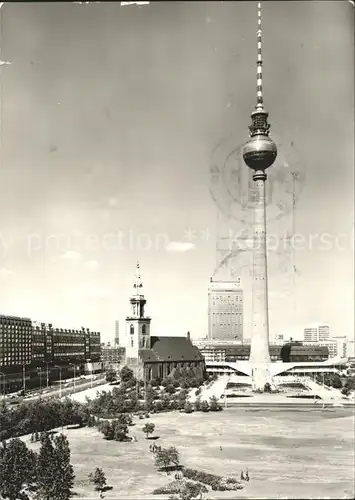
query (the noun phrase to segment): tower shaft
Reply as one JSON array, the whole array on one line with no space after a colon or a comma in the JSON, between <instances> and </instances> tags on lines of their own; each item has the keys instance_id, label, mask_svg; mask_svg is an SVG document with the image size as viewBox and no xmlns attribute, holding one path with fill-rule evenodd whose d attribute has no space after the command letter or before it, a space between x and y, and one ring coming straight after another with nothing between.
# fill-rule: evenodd
<instances>
[{"instance_id":1,"label":"tower shaft","mask_svg":"<svg viewBox=\"0 0 355 500\"><path fill-rule=\"evenodd\" d=\"M271 362L269 350L269 325L268 302L267 255L266 224L266 207L265 186L266 174L261 171L256 171L253 177L255 185L255 201L253 213L253 257L252 280L252 328L250 358L255 377L255 386L263 385L260 387L256 387L256 389L263 389L265 384L267 364ZM257 378L261 380L257 383Z\"/></svg>"}]
</instances>

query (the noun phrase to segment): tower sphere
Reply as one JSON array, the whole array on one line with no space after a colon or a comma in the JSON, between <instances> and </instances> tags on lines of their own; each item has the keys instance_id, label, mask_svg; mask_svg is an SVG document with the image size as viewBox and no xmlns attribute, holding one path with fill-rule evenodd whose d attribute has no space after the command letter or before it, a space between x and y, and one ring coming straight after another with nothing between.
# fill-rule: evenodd
<instances>
[{"instance_id":1,"label":"tower sphere","mask_svg":"<svg viewBox=\"0 0 355 500\"><path fill-rule=\"evenodd\" d=\"M277 148L275 142L271 138L266 135L262 134L258 134L253 136L244 144L243 149L242 155L245 162L248 167L256 171L258 170L263 171L265 170L273 164L277 156Z\"/></svg>"}]
</instances>

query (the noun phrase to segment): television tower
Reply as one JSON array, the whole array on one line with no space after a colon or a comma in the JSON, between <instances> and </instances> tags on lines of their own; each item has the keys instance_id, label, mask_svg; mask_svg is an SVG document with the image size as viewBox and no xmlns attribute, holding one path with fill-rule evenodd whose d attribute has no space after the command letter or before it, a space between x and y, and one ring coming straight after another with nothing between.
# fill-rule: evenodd
<instances>
[{"instance_id":1,"label":"television tower","mask_svg":"<svg viewBox=\"0 0 355 500\"><path fill-rule=\"evenodd\" d=\"M267 253L265 183L267 178L266 171L274 162L277 156L277 146L269 136L268 112L264 109L263 100L262 75L262 38L261 15L261 2L257 3L258 15L257 46L257 100L255 108L251 115L252 123L249 127L249 140L243 145L243 159L247 166L253 170L254 192L255 199L253 211L253 254L252 277L252 325L250 359L253 391L263 391L266 383L270 384L268 366L271 362L269 350L269 325L268 302Z\"/></svg>"}]
</instances>

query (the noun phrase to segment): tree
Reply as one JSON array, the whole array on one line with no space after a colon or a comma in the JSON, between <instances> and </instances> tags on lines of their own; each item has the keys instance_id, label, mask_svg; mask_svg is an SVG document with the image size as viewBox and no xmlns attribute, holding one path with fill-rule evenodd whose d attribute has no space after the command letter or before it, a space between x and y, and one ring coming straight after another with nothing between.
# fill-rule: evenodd
<instances>
[{"instance_id":1,"label":"tree","mask_svg":"<svg viewBox=\"0 0 355 500\"><path fill-rule=\"evenodd\" d=\"M117 380L117 376L115 371L112 369L108 369L106 373L106 382L110 383L115 381Z\"/></svg>"},{"instance_id":2,"label":"tree","mask_svg":"<svg viewBox=\"0 0 355 500\"><path fill-rule=\"evenodd\" d=\"M163 448L155 454L155 464L157 468L161 468L166 469L172 464L176 466L176 468L179 464L179 454L176 448L174 447L171 447L167 448Z\"/></svg>"},{"instance_id":3,"label":"tree","mask_svg":"<svg viewBox=\"0 0 355 500\"><path fill-rule=\"evenodd\" d=\"M340 376L337 374L333 374L332 387L337 389L341 389L343 387Z\"/></svg>"},{"instance_id":4,"label":"tree","mask_svg":"<svg viewBox=\"0 0 355 500\"><path fill-rule=\"evenodd\" d=\"M69 500L72 494L72 489L74 482L75 475L70 460L70 450L67 438L62 434L51 440L48 433L42 433L41 438L41 446L38 458L38 483L39 497L43 500Z\"/></svg>"},{"instance_id":5,"label":"tree","mask_svg":"<svg viewBox=\"0 0 355 500\"><path fill-rule=\"evenodd\" d=\"M70 398L66 397L61 403L61 410L60 414L61 420L61 426L67 426L71 424L73 419L74 413L73 402Z\"/></svg>"},{"instance_id":6,"label":"tree","mask_svg":"<svg viewBox=\"0 0 355 500\"><path fill-rule=\"evenodd\" d=\"M55 452L55 456L57 467L55 473L56 500L67 500L71 497L75 476L73 467L70 461L70 449L68 440L66 436L62 434L54 438Z\"/></svg>"},{"instance_id":7,"label":"tree","mask_svg":"<svg viewBox=\"0 0 355 500\"><path fill-rule=\"evenodd\" d=\"M114 437L115 441L120 441L120 442L129 440L128 439L128 426L124 424L122 424L118 422L118 423L114 425Z\"/></svg>"},{"instance_id":8,"label":"tree","mask_svg":"<svg viewBox=\"0 0 355 500\"><path fill-rule=\"evenodd\" d=\"M142 429L142 430L146 435L147 440L150 433L151 435L154 432L155 428L155 424L153 423L146 423Z\"/></svg>"},{"instance_id":9,"label":"tree","mask_svg":"<svg viewBox=\"0 0 355 500\"><path fill-rule=\"evenodd\" d=\"M100 498L103 498L103 492L106 491L107 486L107 480L104 471L100 468L96 468L94 472L89 474L89 479L95 486L95 491L98 491L100 495Z\"/></svg>"},{"instance_id":10,"label":"tree","mask_svg":"<svg viewBox=\"0 0 355 500\"><path fill-rule=\"evenodd\" d=\"M110 422L108 421L102 421L100 424L99 429L104 435L107 440L126 441L128 440L128 426L124 423L117 419Z\"/></svg>"},{"instance_id":11,"label":"tree","mask_svg":"<svg viewBox=\"0 0 355 500\"><path fill-rule=\"evenodd\" d=\"M121 370L120 375L122 382L128 382L135 378L134 377L133 371L126 366L124 366Z\"/></svg>"},{"instance_id":12,"label":"tree","mask_svg":"<svg viewBox=\"0 0 355 500\"><path fill-rule=\"evenodd\" d=\"M24 487L32 487L35 480L35 470L36 456L32 451L28 450L26 444L18 438L14 438L7 444L0 449L0 494L1 496L10 500L16 500L19 498Z\"/></svg>"},{"instance_id":13,"label":"tree","mask_svg":"<svg viewBox=\"0 0 355 500\"><path fill-rule=\"evenodd\" d=\"M346 381L345 387L350 389L350 391L355 390L355 378L354 376L350 376Z\"/></svg>"},{"instance_id":14,"label":"tree","mask_svg":"<svg viewBox=\"0 0 355 500\"><path fill-rule=\"evenodd\" d=\"M55 456L54 447L48 433L42 432L40 438L41 447L38 456L38 487L39 497L44 500L50 500L55 498L55 483L53 479L57 465L55 461L56 457Z\"/></svg>"}]
</instances>

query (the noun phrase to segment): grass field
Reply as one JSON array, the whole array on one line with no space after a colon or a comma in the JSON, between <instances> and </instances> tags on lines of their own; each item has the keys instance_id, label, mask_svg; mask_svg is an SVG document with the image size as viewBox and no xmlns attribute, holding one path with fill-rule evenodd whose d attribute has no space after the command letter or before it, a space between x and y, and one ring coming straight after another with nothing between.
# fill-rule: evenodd
<instances>
[{"instance_id":1,"label":"grass field","mask_svg":"<svg viewBox=\"0 0 355 500\"><path fill-rule=\"evenodd\" d=\"M186 414L176 413L152 415L149 421L156 424L157 444L164 446L175 445L181 454L181 464L211 473L239 478L241 469L249 468L250 481L243 490L235 492L209 492L207 498L354 498L354 410L341 408L329 412L300 410L296 409L292 411L270 410L251 411L232 408L219 413L198 413ZM152 455L149 451L150 440L146 440L141 429L147 420L135 419L136 425L130 428L130 433L138 438L138 442L122 443L104 440L97 430L88 428L67 431L76 475L75 490L80 498L99 498L86 478L95 467L102 467L113 490L104 496L108 499L143 498L155 489L168 483L173 477L156 471ZM36 448L38 443L30 446Z\"/></svg>"}]
</instances>

